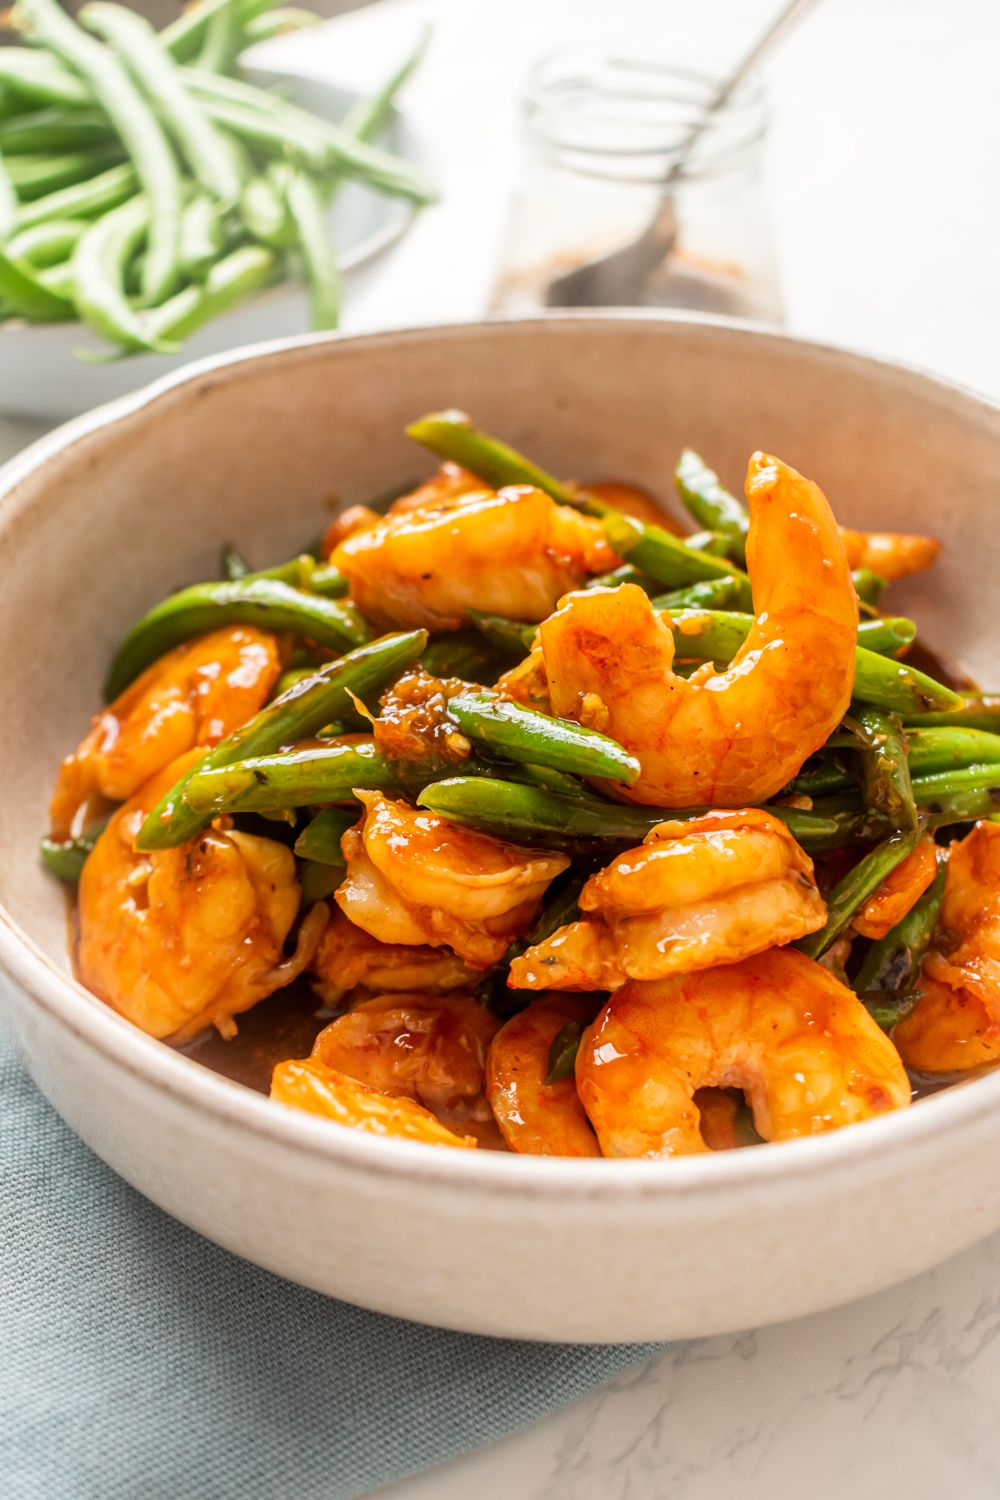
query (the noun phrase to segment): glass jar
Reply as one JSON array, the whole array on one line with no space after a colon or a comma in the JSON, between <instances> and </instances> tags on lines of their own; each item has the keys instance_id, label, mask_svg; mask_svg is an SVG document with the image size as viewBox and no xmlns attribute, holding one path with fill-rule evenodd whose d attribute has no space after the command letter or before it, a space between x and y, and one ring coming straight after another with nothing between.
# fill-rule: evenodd
<instances>
[{"instance_id":1,"label":"glass jar","mask_svg":"<svg viewBox=\"0 0 1000 1500\"><path fill-rule=\"evenodd\" d=\"M544 307L611 305L677 307L780 322L782 310L762 182L761 159L767 121L763 90L758 81L747 84L694 136L718 80L638 56L634 41L629 46L562 50L545 58L530 75L524 98L524 163L494 297L494 310L522 313Z\"/></svg>"}]
</instances>

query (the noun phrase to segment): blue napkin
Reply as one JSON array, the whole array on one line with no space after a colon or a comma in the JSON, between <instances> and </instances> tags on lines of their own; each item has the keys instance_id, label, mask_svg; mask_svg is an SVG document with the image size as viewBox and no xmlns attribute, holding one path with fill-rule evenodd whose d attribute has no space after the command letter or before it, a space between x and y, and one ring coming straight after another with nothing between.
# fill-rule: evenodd
<instances>
[{"instance_id":1,"label":"blue napkin","mask_svg":"<svg viewBox=\"0 0 1000 1500\"><path fill-rule=\"evenodd\" d=\"M115 1176L71 1133L32 1085L5 1037L0 1037L0 1488L6 1500L231 1500L345 1500L509 1434L581 1396L652 1353L651 1346L542 1345L460 1335L384 1317L308 1292L219 1249L168 1217Z\"/></svg>"}]
</instances>

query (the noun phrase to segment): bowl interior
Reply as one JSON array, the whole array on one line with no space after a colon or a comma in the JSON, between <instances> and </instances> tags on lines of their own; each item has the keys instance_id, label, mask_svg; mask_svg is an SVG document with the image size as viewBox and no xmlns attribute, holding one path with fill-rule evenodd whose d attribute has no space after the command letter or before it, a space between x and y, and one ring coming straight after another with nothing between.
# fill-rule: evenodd
<instances>
[{"instance_id":1,"label":"bowl interior","mask_svg":"<svg viewBox=\"0 0 1000 1500\"><path fill-rule=\"evenodd\" d=\"M40 867L36 849L58 760L77 743L97 705L109 657L131 622L172 588L215 575L220 545L232 541L259 567L293 554L316 535L333 510L421 476L431 465L403 434L404 424L425 410L458 404L559 474L630 479L668 497L677 453L685 443L697 449L738 488L750 452L759 446L777 453L821 483L843 522L873 529L926 530L944 538L946 551L935 572L891 592L894 609L915 614L925 638L991 686L1000 634L988 581L1000 561L995 495L1000 465L1000 421L993 407L920 375L750 329L671 318L592 315L334 340L304 340L219 362L56 433L10 465L0 480L0 648L5 688L0 740L5 792L0 804L0 904L31 943L66 971L66 899Z\"/></svg>"}]
</instances>

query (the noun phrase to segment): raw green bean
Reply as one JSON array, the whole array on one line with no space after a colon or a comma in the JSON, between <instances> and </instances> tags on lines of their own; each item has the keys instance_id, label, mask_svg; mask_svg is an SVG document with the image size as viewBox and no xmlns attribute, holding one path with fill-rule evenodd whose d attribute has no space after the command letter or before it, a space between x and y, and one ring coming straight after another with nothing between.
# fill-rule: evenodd
<instances>
[{"instance_id":1,"label":"raw green bean","mask_svg":"<svg viewBox=\"0 0 1000 1500\"><path fill-rule=\"evenodd\" d=\"M81 22L100 36L120 60L176 142L194 177L224 207L237 202L242 185L228 150L200 104L190 94L175 63L159 44L156 32L142 15L106 0L89 0L80 13ZM167 282L160 293L170 290Z\"/></svg>"},{"instance_id":2,"label":"raw green bean","mask_svg":"<svg viewBox=\"0 0 1000 1500\"><path fill-rule=\"evenodd\" d=\"M6 240L16 225L18 205L18 197L5 160L0 149L0 242Z\"/></svg>"},{"instance_id":3,"label":"raw green bean","mask_svg":"<svg viewBox=\"0 0 1000 1500\"><path fill-rule=\"evenodd\" d=\"M907 727L958 727L1000 732L1000 694L967 694L952 711L921 712L915 711L907 715L905 722Z\"/></svg>"},{"instance_id":4,"label":"raw green bean","mask_svg":"<svg viewBox=\"0 0 1000 1500\"><path fill-rule=\"evenodd\" d=\"M336 650L362 645L369 639L367 627L354 607L293 588L274 579L255 579L197 584L166 598L131 629L115 656L107 682L107 697L116 698L135 677L171 648L192 637L229 624L247 624L274 631L294 633Z\"/></svg>"},{"instance_id":5,"label":"raw green bean","mask_svg":"<svg viewBox=\"0 0 1000 1500\"><path fill-rule=\"evenodd\" d=\"M109 821L105 818L93 824L83 833L64 841L57 841L45 836L40 840L40 851L44 863L51 873L68 884L78 884L85 863L99 836Z\"/></svg>"},{"instance_id":6,"label":"raw green bean","mask_svg":"<svg viewBox=\"0 0 1000 1500\"><path fill-rule=\"evenodd\" d=\"M903 998L912 990L918 978L923 957L932 939L943 902L947 865L940 857L934 881L914 905L886 936L872 943L867 952L854 982L855 990L865 995L880 991L893 991Z\"/></svg>"},{"instance_id":7,"label":"raw green bean","mask_svg":"<svg viewBox=\"0 0 1000 1500\"><path fill-rule=\"evenodd\" d=\"M7 155L5 159L8 176L20 202L29 202L92 177L108 167L121 161L121 150L115 145L92 147L79 151L56 154L48 153L35 153L28 155Z\"/></svg>"},{"instance_id":8,"label":"raw green bean","mask_svg":"<svg viewBox=\"0 0 1000 1500\"><path fill-rule=\"evenodd\" d=\"M432 28L428 26L423 29L414 47L396 70L375 94L356 103L344 117L341 128L362 140L369 141L378 136L389 119L395 98L423 59L432 36ZM290 11L276 11L273 15L312 14L308 12Z\"/></svg>"},{"instance_id":9,"label":"raw green bean","mask_svg":"<svg viewBox=\"0 0 1000 1500\"><path fill-rule=\"evenodd\" d=\"M107 115L96 107L68 108L62 105L54 105L28 113L21 113L0 123L0 148L6 152L44 152L64 150L78 150L81 146L92 143L104 144L114 137Z\"/></svg>"},{"instance_id":10,"label":"raw green bean","mask_svg":"<svg viewBox=\"0 0 1000 1500\"><path fill-rule=\"evenodd\" d=\"M10 91L38 106L64 106L90 108L94 100L87 88L73 72L51 54L32 47L11 46L0 48L0 88Z\"/></svg>"},{"instance_id":11,"label":"raw green bean","mask_svg":"<svg viewBox=\"0 0 1000 1500\"><path fill-rule=\"evenodd\" d=\"M129 303L125 288L125 275L130 260L148 234L151 210L145 194L140 194L107 213L87 229L78 242L72 257L75 302L78 313L93 330L109 341L136 350L174 352L177 346L147 329Z\"/></svg>"},{"instance_id":12,"label":"raw green bean","mask_svg":"<svg viewBox=\"0 0 1000 1500\"><path fill-rule=\"evenodd\" d=\"M75 280L72 268L72 258L57 264L37 271L38 280L52 293L66 301L75 312Z\"/></svg>"},{"instance_id":13,"label":"raw green bean","mask_svg":"<svg viewBox=\"0 0 1000 1500\"><path fill-rule=\"evenodd\" d=\"M912 790L907 743L897 719L875 706L864 706L850 720L859 737L862 793L868 806L885 817L895 830L911 830L917 826L918 816Z\"/></svg>"},{"instance_id":14,"label":"raw green bean","mask_svg":"<svg viewBox=\"0 0 1000 1500\"><path fill-rule=\"evenodd\" d=\"M193 812L184 802L185 789L195 773L207 772L249 758L271 755L282 747L309 738L353 708L353 695L363 698L380 689L414 662L427 643L426 631L415 631L381 638L317 670L270 703L251 720L208 752L167 794L147 818L139 834L136 847L147 849L176 846L197 834L209 819Z\"/></svg>"},{"instance_id":15,"label":"raw green bean","mask_svg":"<svg viewBox=\"0 0 1000 1500\"><path fill-rule=\"evenodd\" d=\"M749 515L743 503L723 487L717 476L692 449L683 449L675 471L676 488L685 506L699 525L720 533L728 539L732 560L745 566L745 546L749 523Z\"/></svg>"},{"instance_id":16,"label":"raw green bean","mask_svg":"<svg viewBox=\"0 0 1000 1500\"><path fill-rule=\"evenodd\" d=\"M286 248L295 243L296 232L283 191L279 191L270 171L252 176L243 187L240 200L240 215L250 235L265 245L277 248ZM285 171L285 163L273 163L274 168Z\"/></svg>"},{"instance_id":17,"label":"raw green bean","mask_svg":"<svg viewBox=\"0 0 1000 1500\"><path fill-rule=\"evenodd\" d=\"M341 279L327 229L323 194L315 178L302 171L295 171L289 183L287 199L296 230L298 243L308 294L311 326L314 331L332 330L338 327L341 295Z\"/></svg>"},{"instance_id":18,"label":"raw green bean","mask_svg":"<svg viewBox=\"0 0 1000 1500\"><path fill-rule=\"evenodd\" d=\"M270 13L253 18L243 29L244 44L250 46L290 32L313 27L321 23L321 17L310 11L295 7L282 7ZM199 57L199 66L205 66L205 53Z\"/></svg>"},{"instance_id":19,"label":"raw green bean","mask_svg":"<svg viewBox=\"0 0 1000 1500\"><path fill-rule=\"evenodd\" d=\"M912 853L923 833L922 827L918 826L903 833L895 833L864 856L834 887L827 897L828 919L821 930L799 941L797 945L808 957L819 958L844 931L857 911L902 860Z\"/></svg>"},{"instance_id":20,"label":"raw green bean","mask_svg":"<svg viewBox=\"0 0 1000 1500\"><path fill-rule=\"evenodd\" d=\"M297 856L324 865L344 867L346 862L341 849L341 841L343 834L358 822L358 809L337 809L331 808L322 810L312 818L295 842L294 851Z\"/></svg>"},{"instance_id":21,"label":"raw green bean","mask_svg":"<svg viewBox=\"0 0 1000 1500\"><path fill-rule=\"evenodd\" d=\"M202 284L187 287L147 314L145 325L150 337L174 346L204 324L275 281L281 268L281 263L274 253L263 246L246 245L234 250L213 265Z\"/></svg>"},{"instance_id":22,"label":"raw green bean","mask_svg":"<svg viewBox=\"0 0 1000 1500\"><path fill-rule=\"evenodd\" d=\"M552 717L484 692L458 694L449 701L448 710L464 733L475 743L516 761L543 766L576 775L606 778L629 786L639 777L640 762L613 739L567 720Z\"/></svg>"},{"instance_id":23,"label":"raw green bean","mask_svg":"<svg viewBox=\"0 0 1000 1500\"><path fill-rule=\"evenodd\" d=\"M231 71L237 55L245 44L245 38L241 37L234 6L230 4L215 13L210 19L206 28L204 41L195 61L198 67L212 72L227 73ZM166 57L172 55L164 48Z\"/></svg>"},{"instance_id":24,"label":"raw green bean","mask_svg":"<svg viewBox=\"0 0 1000 1500\"><path fill-rule=\"evenodd\" d=\"M42 269L58 264L70 256L81 236L88 226L84 219L44 221L30 228L14 234L4 246L5 253L13 260L23 261L35 268Z\"/></svg>"},{"instance_id":25,"label":"raw green bean","mask_svg":"<svg viewBox=\"0 0 1000 1500\"><path fill-rule=\"evenodd\" d=\"M19 208L16 217L16 229L22 231L48 221L95 217L123 204L133 196L138 185L138 178L132 164L124 163L99 174L88 181L51 193ZM0 58L4 51L0 47Z\"/></svg>"},{"instance_id":26,"label":"raw green bean","mask_svg":"<svg viewBox=\"0 0 1000 1500\"><path fill-rule=\"evenodd\" d=\"M50 322L72 320L74 316L73 304L47 287L37 274L26 264L20 264L0 249L0 297L7 312L34 322Z\"/></svg>"},{"instance_id":27,"label":"raw green bean","mask_svg":"<svg viewBox=\"0 0 1000 1500\"><path fill-rule=\"evenodd\" d=\"M179 249L181 266L185 275L196 281L203 280L222 253L223 243L222 225L217 206L207 194L197 193L188 201L182 213Z\"/></svg>"},{"instance_id":28,"label":"raw green bean","mask_svg":"<svg viewBox=\"0 0 1000 1500\"><path fill-rule=\"evenodd\" d=\"M273 8L277 0L200 0L199 4L188 6L178 17L159 32L159 44L177 61L186 61L198 55L205 42L206 33L217 15L232 10L239 30L243 30L247 24L259 15Z\"/></svg>"},{"instance_id":29,"label":"raw green bean","mask_svg":"<svg viewBox=\"0 0 1000 1500\"><path fill-rule=\"evenodd\" d=\"M164 131L117 56L85 33L61 8L57 0L19 0L36 36L74 69L106 111L124 145L148 199L150 215L147 251L142 264L142 289L145 302L155 303L171 292L178 275L178 241L183 189L178 165Z\"/></svg>"}]
</instances>

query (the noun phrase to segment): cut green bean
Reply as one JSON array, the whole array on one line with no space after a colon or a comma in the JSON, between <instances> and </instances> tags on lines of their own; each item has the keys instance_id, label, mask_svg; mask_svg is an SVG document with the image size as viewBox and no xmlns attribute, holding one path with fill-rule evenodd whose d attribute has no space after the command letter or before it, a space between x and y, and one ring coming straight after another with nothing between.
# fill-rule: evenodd
<instances>
[{"instance_id":1,"label":"cut green bean","mask_svg":"<svg viewBox=\"0 0 1000 1500\"><path fill-rule=\"evenodd\" d=\"M635 584L651 596L656 594L661 586L631 564L625 563L605 573L593 576L587 580L583 586L587 590L602 588L615 588L627 583Z\"/></svg>"},{"instance_id":2,"label":"cut green bean","mask_svg":"<svg viewBox=\"0 0 1000 1500\"><path fill-rule=\"evenodd\" d=\"M352 606L307 593L272 579L196 584L162 601L131 629L113 660L107 684L108 698L114 698L148 666L168 650L190 638L229 624L246 624L273 631L288 632L311 639L321 646L337 649L364 644L368 637L367 626Z\"/></svg>"},{"instance_id":3,"label":"cut green bean","mask_svg":"<svg viewBox=\"0 0 1000 1500\"><path fill-rule=\"evenodd\" d=\"M879 991L894 991L903 1003L917 981L924 955L930 945L939 917L944 895L947 865L945 859L939 858L935 880L914 905L886 936L872 943L867 952L854 982L855 990L866 995ZM890 1024L897 1020L901 1007L898 1003Z\"/></svg>"},{"instance_id":4,"label":"cut green bean","mask_svg":"<svg viewBox=\"0 0 1000 1500\"><path fill-rule=\"evenodd\" d=\"M40 840L40 850L43 862L49 871L67 884L77 884L83 871L83 867L98 838L109 821L105 818L91 825L84 833L63 841L57 841L45 836Z\"/></svg>"},{"instance_id":5,"label":"cut green bean","mask_svg":"<svg viewBox=\"0 0 1000 1500\"><path fill-rule=\"evenodd\" d=\"M631 786L641 771L640 762L613 739L567 720L551 717L487 693L458 694L449 701L448 710L464 733L475 743L514 760L546 767L576 775L605 778Z\"/></svg>"},{"instance_id":6,"label":"cut green bean","mask_svg":"<svg viewBox=\"0 0 1000 1500\"><path fill-rule=\"evenodd\" d=\"M752 609L752 594L749 578L726 559L692 547L661 527L645 524L619 512L612 512L604 516L604 529L613 550L644 572L669 588L674 589L708 579L725 578L731 581L736 595L736 603L740 609Z\"/></svg>"},{"instance_id":7,"label":"cut green bean","mask_svg":"<svg viewBox=\"0 0 1000 1500\"><path fill-rule=\"evenodd\" d=\"M675 471L675 482L679 495L685 506L699 525L722 534L729 544L729 556L741 566L745 566L745 547L749 524L749 515L743 503L723 487L716 474L692 449L683 449Z\"/></svg>"},{"instance_id":8,"label":"cut green bean","mask_svg":"<svg viewBox=\"0 0 1000 1500\"><path fill-rule=\"evenodd\" d=\"M827 897L828 918L823 928L798 942L797 946L809 957L819 958L845 930L858 910L901 862L912 853L924 831L919 826L904 833L894 834L864 856L834 887Z\"/></svg>"},{"instance_id":9,"label":"cut green bean","mask_svg":"<svg viewBox=\"0 0 1000 1500\"><path fill-rule=\"evenodd\" d=\"M431 675L442 678L458 678L468 682L488 684L496 681L507 662L484 637L473 631L458 631L436 637L429 644L421 659L421 664Z\"/></svg>"},{"instance_id":10,"label":"cut green bean","mask_svg":"<svg viewBox=\"0 0 1000 1500\"><path fill-rule=\"evenodd\" d=\"M954 728L967 728L988 731L1000 732L1000 694L975 694L965 696L951 711L914 711L905 718L906 727L924 728L931 727Z\"/></svg>"},{"instance_id":11,"label":"cut green bean","mask_svg":"<svg viewBox=\"0 0 1000 1500\"><path fill-rule=\"evenodd\" d=\"M238 29L243 30L249 22L275 5L276 0L199 0L198 4L188 6L178 17L159 32L159 44L177 61L186 61L197 56L204 45L209 28L220 13L232 11Z\"/></svg>"},{"instance_id":12,"label":"cut green bean","mask_svg":"<svg viewBox=\"0 0 1000 1500\"><path fill-rule=\"evenodd\" d=\"M251 575L252 571L249 565L239 552L231 544L226 544L221 548L220 561L220 572L224 580L233 581L244 579Z\"/></svg>"},{"instance_id":13,"label":"cut green bean","mask_svg":"<svg viewBox=\"0 0 1000 1500\"><path fill-rule=\"evenodd\" d=\"M341 296L341 279L327 229L323 194L315 178L300 170L292 174L287 193L288 203L295 226L308 295L311 327L315 331L334 330L339 322Z\"/></svg>"},{"instance_id":14,"label":"cut green bean","mask_svg":"<svg viewBox=\"0 0 1000 1500\"><path fill-rule=\"evenodd\" d=\"M211 819L223 813L274 812L304 806L352 801L355 788L399 793L423 785L432 773L415 763L391 759L380 752L372 740L354 743L334 744L251 757L220 766L194 770L182 791L185 808L200 818Z\"/></svg>"},{"instance_id":15,"label":"cut green bean","mask_svg":"<svg viewBox=\"0 0 1000 1500\"><path fill-rule=\"evenodd\" d=\"M407 434L442 460L456 463L482 480L493 490L512 485L529 485L542 490L561 503L580 505L581 495L577 487L556 478L512 447L478 428L466 414L456 409L426 414L406 428Z\"/></svg>"},{"instance_id":16,"label":"cut green bean","mask_svg":"<svg viewBox=\"0 0 1000 1500\"><path fill-rule=\"evenodd\" d=\"M80 11L81 22L101 37L121 61L138 89L146 98L176 142L192 174L222 207L236 203L242 186L232 158L217 129L188 90L177 67L162 46L151 24L142 15L106 0L90 0ZM161 291L170 289L166 282Z\"/></svg>"},{"instance_id":17,"label":"cut green bean","mask_svg":"<svg viewBox=\"0 0 1000 1500\"><path fill-rule=\"evenodd\" d=\"M1000 735L977 729L928 728L924 729L907 729L906 736L909 748L909 769L911 778L974 766L983 766L1000 763ZM857 783L851 764L841 753L828 753L824 751L817 763L803 770L790 785L789 790L794 794L815 796L837 792L854 787ZM856 745L844 747L853 750Z\"/></svg>"},{"instance_id":18,"label":"cut green bean","mask_svg":"<svg viewBox=\"0 0 1000 1500\"><path fill-rule=\"evenodd\" d=\"M469 609L467 613L470 622L494 648L513 660L520 660L530 649L537 632L537 625L511 620L502 616Z\"/></svg>"},{"instance_id":19,"label":"cut green bean","mask_svg":"<svg viewBox=\"0 0 1000 1500\"><path fill-rule=\"evenodd\" d=\"M876 606L887 584L885 579L871 570L863 568L854 570L852 577L856 591L862 603L872 606Z\"/></svg>"},{"instance_id":20,"label":"cut green bean","mask_svg":"<svg viewBox=\"0 0 1000 1500\"><path fill-rule=\"evenodd\" d=\"M345 832L358 822L358 809L342 809L328 808L316 814L298 837L294 846L294 853L301 858L325 865L343 868L346 862L341 849L341 840Z\"/></svg>"},{"instance_id":21,"label":"cut green bean","mask_svg":"<svg viewBox=\"0 0 1000 1500\"><path fill-rule=\"evenodd\" d=\"M301 904L303 908L308 908L325 899L332 894L343 879L343 868L307 860L300 862L298 868Z\"/></svg>"},{"instance_id":22,"label":"cut green bean","mask_svg":"<svg viewBox=\"0 0 1000 1500\"><path fill-rule=\"evenodd\" d=\"M178 246L183 187L178 165L164 131L118 57L87 34L62 10L57 0L19 0L36 36L71 66L106 111L123 143L148 200L150 211L148 245L142 268L143 299L152 304L171 292L178 276Z\"/></svg>"},{"instance_id":23,"label":"cut green bean","mask_svg":"<svg viewBox=\"0 0 1000 1500\"><path fill-rule=\"evenodd\" d=\"M314 672L262 709L253 719L215 746L167 794L147 818L140 831L136 846L143 849L173 847L193 837L211 819L194 812L184 801L185 789L195 773L203 773L250 758L272 755L283 747L315 735L326 725L343 717L353 706L353 697L365 698L395 678L417 659L427 642L426 631L415 631L381 638Z\"/></svg>"},{"instance_id":24,"label":"cut green bean","mask_svg":"<svg viewBox=\"0 0 1000 1500\"><path fill-rule=\"evenodd\" d=\"M723 577L715 579L709 579L664 593L658 592L660 585L653 586L653 605L656 610L671 613L682 610L702 610L711 609L726 610L734 608L737 599L742 593L741 581Z\"/></svg>"},{"instance_id":25,"label":"cut green bean","mask_svg":"<svg viewBox=\"0 0 1000 1500\"><path fill-rule=\"evenodd\" d=\"M585 1028L585 1023L580 1020L570 1020L557 1032L549 1049L545 1082L547 1086L574 1074L579 1047Z\"/></svg>"},{"instance_id":26,"label":"cut green bean","mask_svg":"<svg viewBox=\"0 0 1000 1500\"><path fill-rule=\"evenodd\" d=\"M504 779L542 788L562 796L579 797L589 795L590 789L571 775L550 767L536 765L529 763L504 765L497 772Z\"/></svg>"},{"instance_id":27,"label":"cut green bean","mask_svg":"<svg viewBox=\"0 0 1000 1500\"><path fill-rule=\"evenodd\" d=\"M859 737L862 793L868 806L885 817L895 830L911 830L917 826L918 816L912 790L907 743L897 719L880 709L870 705L858 710L851 721Z\"/></svg>"}]
</instances>

